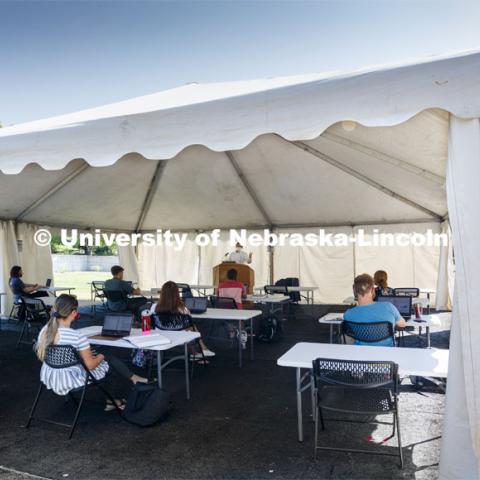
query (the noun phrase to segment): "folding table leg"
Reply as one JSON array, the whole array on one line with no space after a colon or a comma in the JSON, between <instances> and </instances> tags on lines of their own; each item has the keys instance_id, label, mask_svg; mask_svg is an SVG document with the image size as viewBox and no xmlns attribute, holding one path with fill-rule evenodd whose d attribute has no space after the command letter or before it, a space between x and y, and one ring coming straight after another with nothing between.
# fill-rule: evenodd
<instances>
[{"instance_id":1,"label":"folding table leg","mask_svg":"<svg viewBox=\"0 0 480 480\"><path fill-rule=\"evenodd\" d=\"M299 442L303 442L303 424L302 401L302 396L301 373L301 369L297 367L296 372L296 377L297 411L298 433L298 438Z\"/></svg>"},{"instance_id":2,"label":"folding table leg","mask_svg":"<svg viewBox=\"0 0 480 480\"><path fill-rule=\"evenodd\" d=\"M239 364L239 368L243 367L242 366L242 350L241 331L241 323L239 320L238 333L238 346Z\"/></svg>"},{"instance_id":3,"label":"folding table leg","mask_svg":"<svg viewBox=\"0 0 480 480\"><path fill-rule=\"evenodd\" d=\"M159 349L159 351L157 351L157 379L159 388L162 388L162 353Z\"/></svg>"},{"instance_id":4,"label":"folding table leg","mask_svg":"<svg viewBox=\"0 0 480 480\"><path fill-rule=\"evenodd\" d=\"M188 345L186 342L184 345L185 365L185 371L186 391L186 396L187 400L190 400L190 385L189 366Z\"/></svg>"},{"instance_id":5,"label":"folding table leg","mask_svg":"<svg viewBox=\"0 0 480 480\"><path fill-rule=\"evenodd\" d=\"M250 320L250 357L253 362L254 359L254 331L253 316Z\"/></svg>"}]
</instances>

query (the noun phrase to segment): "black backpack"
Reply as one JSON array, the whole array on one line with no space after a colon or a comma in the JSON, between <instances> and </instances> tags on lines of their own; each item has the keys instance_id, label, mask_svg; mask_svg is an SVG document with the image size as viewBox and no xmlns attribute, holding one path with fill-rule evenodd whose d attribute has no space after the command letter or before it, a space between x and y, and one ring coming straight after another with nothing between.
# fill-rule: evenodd
<instances>
[{"instance_id":1,"label":"black backpack","mask_svg":"<svg viewBox=\"0 0 480 480\"><path fill-rule=\"evenodd\" d=\"M130 423L145 427L152 426L162 420L168 413L171 407L170 394L164 390L155 385L142 383L139 382L134 386L127 399L127 404L123 413L123 418Z\"/></svg>"}]
</instances>

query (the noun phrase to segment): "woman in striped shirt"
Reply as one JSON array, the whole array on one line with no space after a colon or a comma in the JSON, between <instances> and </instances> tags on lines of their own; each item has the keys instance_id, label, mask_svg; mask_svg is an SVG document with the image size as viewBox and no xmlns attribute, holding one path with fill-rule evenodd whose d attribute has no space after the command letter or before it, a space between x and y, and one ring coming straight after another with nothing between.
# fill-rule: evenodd
<instances>
[{"instance_id":1,"label":"woman in striped shirt","mask_svg":"<svg viewBox=\"0 0 480 480\"><path fill-rule=\"evenodd\" d=\"M127 379L133 383L139 382L147 382L147 380L132 373L123 362L115 357L109 355L107 359L101 354L94 354L86 337L77 331L71 328L72 323L79 318L78 305L77 299L73 295L62 294L56 299L50 320L40 333L36 345L36 352L39 359L43 362L40 375L41 382L49 389L60 395L67 395L71 390L85 386L85 372L81 364L60 369L50 367L44 362L47 350L52 345L69 345L74 347L90 372L98 380L105 379L112 393L115 393L119 378ZM113 410L115 406L107 404L106 410ZM125 403L119 400L117 404L121 406Z\"/></svg>"}]
</instances>

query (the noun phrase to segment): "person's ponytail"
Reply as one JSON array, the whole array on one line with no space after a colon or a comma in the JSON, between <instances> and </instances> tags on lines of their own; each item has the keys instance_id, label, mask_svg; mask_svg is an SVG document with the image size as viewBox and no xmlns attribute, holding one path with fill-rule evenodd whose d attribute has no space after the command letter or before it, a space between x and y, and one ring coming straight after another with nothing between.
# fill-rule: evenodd
<instances>
[{"instance_id":1,"label":"person's ponytail","mask_svg":"<svg viewBox=\"0 0 480 480\"><path fill-rule=\"evenodd\" d=\"M67 318L72 312L78 308L78 303L77 298L71 295L63 294L56 299L54 307L53 306L51 317L48 322L46 328L39 337L35 347L37 356L41 361L45 360L47 350L54 342L58 332L59 326L59 320Z\"/></svg>"}]
</instances>

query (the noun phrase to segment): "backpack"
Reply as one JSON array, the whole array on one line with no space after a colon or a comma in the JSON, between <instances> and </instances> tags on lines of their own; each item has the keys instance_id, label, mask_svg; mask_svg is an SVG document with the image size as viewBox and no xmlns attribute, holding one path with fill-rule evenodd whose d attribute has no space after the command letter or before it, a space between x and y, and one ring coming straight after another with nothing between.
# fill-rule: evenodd
<instances>
[{"instance_id":1,"label":"backpack","mask_svg":"<svg viewBox=\"0 0 480 480\"><path fill-rule=\"evenodd\" d=\"M162 420L168 413L171 407L170 394L166 391L161 389L157 386L152 384L148 384L137 382L129 394L127 400L127 404L123 413L123 418L130 423L145 427L152 426Z\"/></svg>"},{"instance_id":2,"label":"backpack","mask_svg":"<svg viewBox=\"0 0 480 480\"><path fill-rule=\"evenodd\" d=\"M283 329L281 324L281 320L274 315L270 315L268 318L263 320L257 337L260 342L267 343L272 343L281 340L283 332Z\"/></svg>"}]
</instances>

